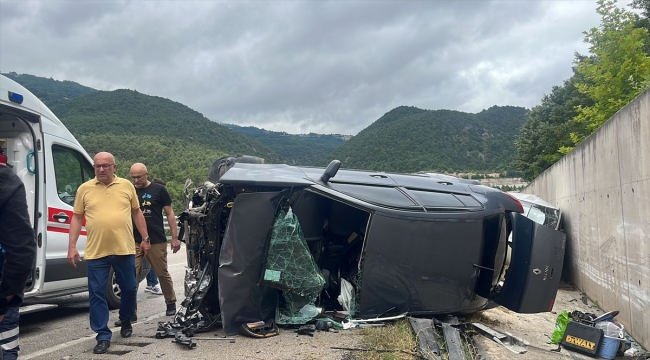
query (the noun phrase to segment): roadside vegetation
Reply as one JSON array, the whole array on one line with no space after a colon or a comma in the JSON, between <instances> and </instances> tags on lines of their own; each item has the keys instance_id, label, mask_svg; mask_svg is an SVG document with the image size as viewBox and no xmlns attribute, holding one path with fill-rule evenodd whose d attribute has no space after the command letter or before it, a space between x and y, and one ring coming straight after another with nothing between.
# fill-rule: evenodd
<instances>
[{"instance_id":1,"label":"roadside vegetation","mask_svg":"<svg viewBox=\"0 0 650 360\"><path fill-rule=\"evenodd\" d=\"M363 335L361 348L369 350L367 351L355 351L352 357L356 360L405 360L420 359L419 355L415 349L417 345L416 337L408 320L401 319L384 327L374 327L363 329L361 333Z\"/></svg>"},{"instance_id":2,"label":"roadside vegetation","mask_svg":"<svg viewBox=\"0 0 650 360\"><path fill-rule=\"evenodd\" d=\"M584 42L589 44L589 53L585 55L576 53L573 66L573 76L558 86L554 86L549 94L543 97L540 104L531 108L515 142L517 153L517 166L524 174L524 179L530 181L556 162L596 130L619 110L650 86L650 43L649 39L650 21L650 0L634 0L629 6L641 12L637 14L618 5L616 0L598 0L596 10L601 16L600 25L584 32Z\"/></svg>"}]
</instances>

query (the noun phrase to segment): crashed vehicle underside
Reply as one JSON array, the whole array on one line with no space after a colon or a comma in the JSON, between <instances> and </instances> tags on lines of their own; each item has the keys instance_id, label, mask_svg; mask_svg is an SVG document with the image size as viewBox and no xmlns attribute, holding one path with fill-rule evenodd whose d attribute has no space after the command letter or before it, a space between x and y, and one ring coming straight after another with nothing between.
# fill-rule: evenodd
<instances>
[{"instance_id":1,"label":"crashed vehicle underside","mask_svg":"<svg viewBox=\"0 0 650 360\"><path fill-rule=\"evenodd\" d=\"M473 181L428 174L409 175L338 169L339 162L333 161L327 169L271 164L235 164L216 183L208 182L187 193L188 209L182 215L188 265L185 282L186 297L173 322L160 329L162 336L181 331L192 333L222 325L227 335L240 333L243 325L254 323L305 324L322 312L339 311L359 320L401 315L426 315L470 313L494 304L500 304L516 312L529 313L551 311L562 271L566 235L523 217L521 204L511 196ZM507 251L512 251L509 269L504 267ZM516 241L510 250L506 243L510 233Z\"/></svg>"}]
</instances>

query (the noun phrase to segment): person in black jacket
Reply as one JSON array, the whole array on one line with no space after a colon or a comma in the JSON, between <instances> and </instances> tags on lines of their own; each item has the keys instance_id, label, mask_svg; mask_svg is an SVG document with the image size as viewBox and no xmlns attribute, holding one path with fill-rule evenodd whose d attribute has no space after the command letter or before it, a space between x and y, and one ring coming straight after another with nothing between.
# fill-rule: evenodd
<instances>
[{"instance_id":1,"label":"person in black jacket","mask_svg":"<svg viewBox=\"0 0 650 360\"><path fill-rule=\"evenodd\" d=\"M0 243L4 259L0 264L0 347L3 360L10 360L17 359L19 348L18 343L19 307L22 302L25 287L28 277L32 271L36 255L36 242L28 211L25 188L22 182L6 164L6 156L1 156L0 161L0 235Z\"/></svg>"}]
</instances>

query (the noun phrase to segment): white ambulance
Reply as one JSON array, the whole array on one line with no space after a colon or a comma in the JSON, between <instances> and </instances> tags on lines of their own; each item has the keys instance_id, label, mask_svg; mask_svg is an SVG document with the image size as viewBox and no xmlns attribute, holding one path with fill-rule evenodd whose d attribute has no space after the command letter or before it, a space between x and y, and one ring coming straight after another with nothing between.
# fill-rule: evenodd
<instances>
[{"instance_id":1,"label":"white ambulance","mask_svg":"<svg viewBox=\"0 0 650 360\"><path fill-rule=\"evenodd\" d=\"M7 77L0 75L0 147L8 158L7 163L24 183L26 191L29 210L37 241L37 255L32 274L28 281L25 291L25 298L43 299L87 291L87 270L85 262L80 262L75 269L68 262L67 257L69 230L75 196L78 187L95 176L91 158L79 143L56 116L34 95L22 86ZM119 289L111 272L107 291L109 306L113 308L119 307ZM56 305L32 305L21 307L21 314L46 309ZM86 230L83 226L77 245L82 258L86 240Z\"/></svg>"}]
</instances>

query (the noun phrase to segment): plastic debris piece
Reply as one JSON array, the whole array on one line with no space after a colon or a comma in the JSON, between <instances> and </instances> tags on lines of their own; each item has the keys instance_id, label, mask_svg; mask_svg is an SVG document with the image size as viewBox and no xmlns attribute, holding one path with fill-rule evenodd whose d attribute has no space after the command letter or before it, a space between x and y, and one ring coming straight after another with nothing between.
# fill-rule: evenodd
<instances>
[{"instance_id":1,"label":"plastic debris piece","mask_svg":"<svg viewBox=\"0 0 650 360\"><path fill-rule=\"evenodd\" d=\"M311 337L315 336L312 334L315 332L316 328L316 326L312 324L308 324L310 325L304 325L300 327L296 330L296 333L299 335L306 335Z\"/></svg>"},{"instance_id":2,"label":"plastic debris piece","mask_svg":"<svg viewBox=\"0 0 650 360\"><path fill-rule=\"evenodd\" d=\"M342 326L344 330L345 330L357 327L357 324L350 320L342 322Z\"/></svg>"},{"instance_id":3,"label":"plastic debris piece","mask_svg":"<svg viewBox=\"0 0 650 360\"><path fill-rule=\"evenodd\" d=\"M172 341L178 344L186 346L191 349L195 347L196 347L196 343L194 343L190 337L188 337L181 333L177 333Z\"/></svg>"},{"instance_id":4,"label":"plastic debris piece","mask_svg":"<svg viewBox=\"0 0 650 360\"><path fill-rule=\"evenodd\" d=\"M518 354L522 354L527 352L529 344L526 340L516 337L509 333L504 334L497 331L484 324L480 323L470 323L474 328L477 332L481 334L503 346L514 353Z\"/></svg>"},{"instance_id":5,"label":"plastic debris piece","mask_svg":"<svg viewBox=\"0 0 650 360\"><path fill-rule=\"evenodd\" d=\"M343 329L343 325L340 323L333 320L329 318L321 318L316 321L317 328L319 323L327 323L329 324L329 328L332 328L337 330L341 330Z\"/></svg>"},{"instance_id":6,"label":"plastic debris piece","mask_svg":"<svg viewBox=\"0 0 650 360\"><path fill-rule=\"evenodd\" d=\"M438 337L434 329L434 325L431 319L421 319L409 317L409 321L413 330L416 335L416 339L418 343L418 350L423 357L428 360L436 360L440 359L441 352L438 343Z\"/></svg>"},{"instance_id":7,"label":"plastic debris piece","mask_svg":"<svg viewBox=\"0 0 650 360\"><path fill-rule=\"evenodd\" d=\"M341 278L341 292L337 299L338 301L346 311L350 311L352 307L352 304L355 298L354 293L354 288L350 282L343 278Z\"/></svg>"},{"instance_id":8,"label":"plastic debris piece","mask_svg":"<svg viewBox=\"0 0 650 360\"><path fill-rule=\"evenodd\" d=\"M639 353L638 349L634 348L629 348L624 352L624 356L627 357L633 357L638 355Z\"/></svg>"},{"instance_id":9,"label":"plastic debris piece","mask_svg":"<svg viewBox=\"0 0 650 360\"><path fill-rule=\"evenodd\" d=\"M407 313L404 313L399 315L393 316L380 318L362 319L352 319L351 321L358 324L363 323L379 322L395 320L406 317Z\"/></svg>"},{"instance_id":10,"label":"plastic debris piece","mask_svg":"<svg viewBox=\"0 0 650 360\"><path fill-rule=\"evenodd\" d=\"M273 320L271 320L267 323L261 321L250 323L245 323L240 326L240 334L251 337L256 338L265 338L275 336L279 334L279 329Z\"/></svg>"},{"instance_id":11,"label":"plastic debris piece","mask_svg":"<svg viewBox=\"0 0 650 360\"><path fill-rule=\"evenodd\" d=\"M551 337L551 344L558 344L562 341L567 325L570 320L568 311L564 309L558 316L556 320L555 327L554 331Z\"/></svg>"},{"instance_id":12,"label":"plastic debris piece","mask_svg":"<svg viewBox=\"0 0 650 360\"><path fill-rule=\"evenodd\" d=\"M332 324L331 323L324 320L317 320L315 324L317 330L324 331L329 331L330 328L332 328Z\"/></svg>"}]
</instances>

